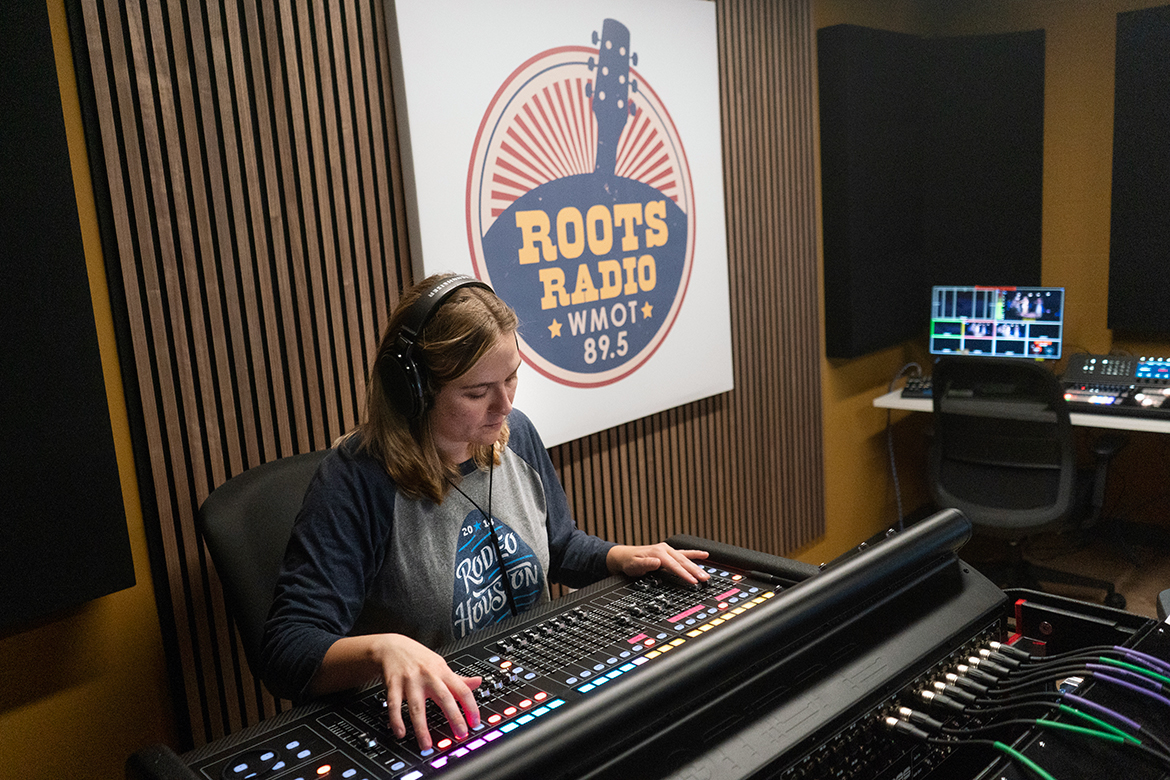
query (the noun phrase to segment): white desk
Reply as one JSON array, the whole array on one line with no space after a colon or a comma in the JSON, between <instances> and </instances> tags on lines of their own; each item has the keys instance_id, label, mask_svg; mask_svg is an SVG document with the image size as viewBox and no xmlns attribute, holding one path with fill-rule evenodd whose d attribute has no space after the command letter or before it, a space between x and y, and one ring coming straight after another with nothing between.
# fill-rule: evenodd
<instances>
[{"instance_id":1,"label":"white desk","mask_svg":"<svg viewBox=\"0 0 1170 780\"><path fill-rule=\"evenodd\" d=\"M1170 433L1170 419L1159 419L1110 414L1101 414L1074 412L1069 415L1072 425L1079 426L1160 433ZM874 407L912 411L933 412L932 398L902 398L900 388L873 399Z\"/></svg>"}]
</instances>

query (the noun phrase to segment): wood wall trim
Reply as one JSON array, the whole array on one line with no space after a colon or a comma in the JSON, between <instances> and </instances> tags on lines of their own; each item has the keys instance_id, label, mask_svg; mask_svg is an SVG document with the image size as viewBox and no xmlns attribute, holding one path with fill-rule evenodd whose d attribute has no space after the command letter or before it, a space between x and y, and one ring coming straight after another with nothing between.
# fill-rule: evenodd
<instances>
[{"instance_id":1,"label":"wood wall trim","mask_svg":"<svg viewBox=\"0 0 1170 780\"><path fill-rule=\"evenodd\" d=\"M81 5L96 113L106 177L97 183L112 206L111 283L125 302L121 358L137 381L141 458L156 501L143 514L160 528L154 551L165 563L169 604L159 616L177 638L177 688L195 747L287 708L268 694L246 668L213 568L194 529L194 511L216 485L258 463L326 446L357 422L369 359L386 316L412 273L382 0L311 4L291 2L181 3L174 0L102 0ZM646 543L684 532L783 555L824 533L813 123L813 30L808 0L717 2L717 8L735 390L559 445L550 451L581 527L618 542Z\"/></svg>"}]
</instances>

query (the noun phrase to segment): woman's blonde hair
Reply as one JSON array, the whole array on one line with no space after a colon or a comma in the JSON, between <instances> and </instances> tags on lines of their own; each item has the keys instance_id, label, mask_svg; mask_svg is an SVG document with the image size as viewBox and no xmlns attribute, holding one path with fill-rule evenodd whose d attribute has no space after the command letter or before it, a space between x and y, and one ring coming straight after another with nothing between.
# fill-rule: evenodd
<instances>
[{"instance_id":1,"label":"woman's blonde hair","mask_svg":"<svg viewBox=\"0 0 1170 780\"><path fill-rule=\"evenodd\" d=\"M400 490L412 498L425 498L440 504L452 481L459 481L458 464L445 459L434 441L431 414L434 398L441 388L468 372L502 337L515 335L519 323L512 309L490 290L480 287L462 287L450 295L430 317L416 338L413 355L422 376L424 409L421 419L412 422L388 399L377 364L393 346L412 303L450 274L438 274L430 277L403 293L381 336L367 385L365 419L358 428L362 447L381 462ZM509 433L506 421L495 445L472 445L473 459L480 469L499 462L499 453L507 442Z\"/></svg>"}]
</instances>

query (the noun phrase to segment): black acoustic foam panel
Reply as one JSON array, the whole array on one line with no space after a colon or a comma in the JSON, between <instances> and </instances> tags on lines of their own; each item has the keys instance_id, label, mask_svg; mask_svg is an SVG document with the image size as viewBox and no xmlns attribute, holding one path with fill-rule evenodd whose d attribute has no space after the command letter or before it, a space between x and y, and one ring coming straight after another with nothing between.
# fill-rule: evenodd
<instances>
[{"instance_id":1,"label":"black acoustic foam panel","mask_svg":"<svg viewBox=\"0 0 1170 780\"><path fill-rule=\"evenodd\" d=\"M0 487L0 631L14 630L32 620L133 585L135 580L72 178L48 18L45 3L21 2L0 5L0 104L6 108L0 132L0 250Z\"/></svg>"},{"instance_id":2,"label":"black acoustic foam panel","mask_svg":"<svg viewBox=\"0 0 1170 780\"><path fill-rule=\"evenodd\" d=\"M932 284L1036 285L1040 283L1044 31L973 37L932 39L841 24L818 31L823 225L827 355L831 358L853 358L925 334Z\"/></svg>"},{"instance_id":3,"label":"black acoustic foam panel","mask_svg":"<svg viewBox=\"0 0 1170 780\"><path fill-rule=\"evenodd\" d=\"M1170 5L1118 14L1117 21L1110 255L1107 325L1112 329L1148 334L1170 334L1170 195Z\"/></svg>"}]
</instances>

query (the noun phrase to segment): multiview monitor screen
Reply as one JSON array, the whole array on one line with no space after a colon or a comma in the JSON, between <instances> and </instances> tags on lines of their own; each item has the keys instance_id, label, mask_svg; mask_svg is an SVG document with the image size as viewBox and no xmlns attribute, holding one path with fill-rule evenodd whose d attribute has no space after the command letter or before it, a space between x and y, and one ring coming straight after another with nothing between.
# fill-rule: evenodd
<instances>
[{"instance_id":1,"label":"multiview monitor screen","mask_svg":"<svg viewBox=\"0 0 1170 780\"><path fill-rule=\"evenodd\" d=\"M1052 359L1060 359L1062 341L1064 289L1056 287L934 286L932 296L929 352L936 355L955 354Z\"/></svg>"}]
</instances>

